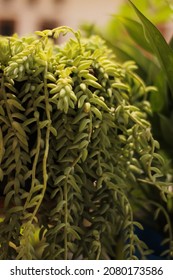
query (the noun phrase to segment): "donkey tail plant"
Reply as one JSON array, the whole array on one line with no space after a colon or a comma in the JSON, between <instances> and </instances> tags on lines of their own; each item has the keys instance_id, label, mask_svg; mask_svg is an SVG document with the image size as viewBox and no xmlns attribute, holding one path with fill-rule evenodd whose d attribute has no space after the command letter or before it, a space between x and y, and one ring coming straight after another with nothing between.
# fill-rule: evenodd
<instances>
[{"instance_id":1,"label":"donkey tail plant","mask_svg":"<svg viewBox=\"0 0 173 280\"><path fill-rule=\"evenodd\" d=\"M133 201L138 200L139 205L144 203L143 189L150 188L159 192L163 201L172 194L168 185L164 182L165 176L163 167L164 163L162 157L156 152L160 145L153 138L150 124L147 120L147 116L150 112L150 107L147 101L147 94L151 87L146 87L144 83L134 72L136 66L134 62L130 61L121 65L117 63L113 54L106 46L103 40L96 36L87 39L81 38L79 33L67 27L61 27L55 29L36 32L37 36L18 38L17 36L0 38L0 187L2 200L0 228L0 259L91 259L145 259L151 251L144 242L138 238L135 230L138 226L142 231L142 225L136 219L135 207ZM75 36L62 46L55 45L52 38L58 38L60 32L64 34L70 31ZM172 250L172 230L168 220L165 241L170 246L166 255L168 259Z\"/></svg>"}]
</instances>

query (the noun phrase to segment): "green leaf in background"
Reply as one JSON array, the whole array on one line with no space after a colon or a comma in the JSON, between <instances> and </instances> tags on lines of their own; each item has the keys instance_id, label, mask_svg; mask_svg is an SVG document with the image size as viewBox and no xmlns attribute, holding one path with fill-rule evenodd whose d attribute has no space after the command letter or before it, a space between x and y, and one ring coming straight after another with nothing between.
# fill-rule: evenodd
<instances>
[{"instance_id":1,"label":"green leaf in background","mask_svg":"<svg viewBox=\"0 0 173 280\"><path fill-rule=\"evenodd\" d=\"M167 147L172 147L173 145L173 128L172 123L173 119L172 118L168 118L161 114L160 117L160 122L163 138L164 136L165 143L169 146Z\"/></svg>"},{"instance_id":2,"label":"green leaf in background","mask_svg":"<svg viewBox=\"0 0 173 280\"><path fill-rule=\"evenodd\" d=\"M150 101L152 108L153 112L160 112L164 110L166 110L167 112L169 104L167 92L167 85L164 73L162 71L156 72L155 70L157 69L153 68L153 73L155 74L155 78L154 82L156 87L158 90L159 91L155 91L151 92L150 97Z\"/></svg>"},{"instance_id":3,"label":"green leaf in background","mask_svg":"<svg viewBox=\"0 0 173 280\"><path fill-rule=\"evenodd\" d=\"M129 34L134 41L140 46L144 49L149 52L152 52L152 49L150 45L146 39L145 38L144 30L142 25L138 22L129 18L125 17L118 16L118 19L122 22L126 29Z\"/></svg>"},{"instance_id":4,"label":"green leaf in background","mask_svg":"<svg viewBox=\"0 0 173 280\"><path fill-rule=\"evenodd\" d=\"M144 27L145 34L147 39L160 63L160 65L166 76L172 95L173 97L173 51L164 38L158 29L141 13L133 3L129 0L129 1L136 12Z\"/></svg>"},{"instance_id":5,"label":"green leaf in background","mask_svg":"<svg viewBox=\"0 0 173 280\"><path fill-rule=\"evenodd\" d=\"M173 50L173 35L169 43L169 45Z\"/></svg>"}]
</instances>

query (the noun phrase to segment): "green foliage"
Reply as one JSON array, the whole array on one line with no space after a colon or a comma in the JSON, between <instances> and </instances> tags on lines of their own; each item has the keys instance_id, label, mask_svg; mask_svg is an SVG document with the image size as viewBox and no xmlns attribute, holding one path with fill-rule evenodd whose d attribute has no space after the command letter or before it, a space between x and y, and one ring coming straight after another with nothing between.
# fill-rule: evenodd
<instances>
[{"instance_id":1,"label":"green foliage","mask_svg":"<svg viewBox=\"0 0 173 280\"><path fill-rule=\"evenodd\" d=\"M173 52L172 48L168 45L166 41L157 28L139 11L131 1L131 4L135 10L144 27L144 31L147 39L151 48L157 57L159 61L164 73L165 73L172 95L173 95ZM138 32L134 32L135 34Z\"/></svg>"},{"instance_id":2,"label":"green foliage","mask_svg":"<svg viewBox=\"0 0 173 280\"><path fill-rule=\"evenodd\" d=\"M133 0L133 2L138 8L141 11L148 16L155 25L158 25L166 23L171 19L172 13L172 5L171 0L142 0L144 1ZM122 26L117 20L115 15L115 17L113 16L108 23L105 28L105 37L107 34L107 37L111 39L112 37L112 41L117 39L121 41L122 32L123 32ZM122 3L119 9L119 10L118 14L122 16L120 17L132 19L137 22L137 16L136 14L129 4L128 0L123 3ZM128 41L129 37L124 40ZM138 35L141 36L141 34Z\"/></svg>"},{"instance_id":3,"label":"green foliage","mask_svg":"<svg viewBox=\"0 0 173 280\"><path fill-rule=\"evenodd\" d=\"M160 32L139 10L132 2L130 2L133 8L141 21L145 36L145 40L150 46L152 50L152 63L150 63L153 70L157 62L158 66L158 69L156 73L150 74L154 84L158 87L158 94L152 94L150 99L153 110L156 112L155 118L153 120L153 129L159 140L162 144L162 148L172 157L172 150L173 146L172 137L172 118L173 112L172 108L173 96L173 70L173 55L172 40L168 44ZM137 39L136 41L142 48L142 45ZM155 122L156 116L159 121ZM158 133L158 124L159 126L160 133ZM137 34L137 29L136 31L132 30ZM157 60L154 59L154 55L155 56Z\"/></svg>"},{"instance_id":4,"label":"green foliage","mask_svg":"<svg viewBox=\"0 0 173 280\"><path fill-rule=\"evenodd\" d=\"M147 85L154 85L158 90L152 90L148 96L148 99L151 105L153 114L151 118L152 129L155 137L161 145L161 148L165 151L167 156L172 158L173 154L172 128L172 106L173 100L172 95L173 89L172 74L173 56L172 45L173 39L168 44L158 28L164 23L170 22L173 12L171 2L167 1L143 1L138 2L134 0L129 6L127 3L123 4L118 16L114 14L110 21L106 30L101 31L94 26L85 26L84 29L88 35L91 34L98 34L105 39L108 46L113 49L118 61L122 63L128 60L134 60L138 66L137 73L143 79ZM144 14L148 16L152 21L149 20ZM136 3L137 7L133 4Z\"/></svg>"},{"instance_id":5,"label":"green foliage","mask_svg":"<svg viewBox=\"0 0 173 280\"><path fill-rule=\"evenodd\" d=\"M56 29L37 32L38 37L0 37L0 43L4 50L0 55L0 178L4 201L2 212L3 218L0 223L0 242L1 246L0 259L113 259L145 259L150 252L145 243L138 238L135 231L136 227L143 229L141 225L135 218L135 206L138 211L145 197L144 193L150 189L159 196L164 207L167 201L172 199L171 183L167 182L167 174L164 170L165 163L163 157L157 153L160 145L152 136L150 123L147 119L151 111L147 98L148 92L153 88L145 86L144 82L134 72L136 65L131 60L122 64L117 63L112 52L106 45L104 41L97 36L86 39L80 38L80 34L66 27L61 27ZM165 243L169 245L165 254L167 258L171 258L172 250L172 229L167 212L164 208L167 226L165 236ZM75 37L62 46L56 46L50 38L58 38L60 33L65 34L70 31ZM160 205L154 205L155 209L160 209Z\"/></svg>"}]
</instances>

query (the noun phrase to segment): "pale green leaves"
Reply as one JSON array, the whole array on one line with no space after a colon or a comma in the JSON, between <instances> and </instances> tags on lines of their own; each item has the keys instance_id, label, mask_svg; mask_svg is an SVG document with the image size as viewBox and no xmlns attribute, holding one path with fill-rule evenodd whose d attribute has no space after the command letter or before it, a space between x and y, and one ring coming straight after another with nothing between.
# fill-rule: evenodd
<instances>
[{"instance_id":1,"label":"pale green leaves","mask_svg":"<svg viewBox=\"0 0 173 280\"><path fill-rule=\"evenodd\" d=\"M7 251L7 258L33 258L52 259L83 258L104 259L111 252L113 258L118 257L112 249L122 232L124 257L135 258L134 252L136 248L140 248L141 258L147 252L145 246L137 238L134 232L136 226L142 229L140 223L135 222L133 218L133 211L127 195L134 193L141 193L141 183L151 184L151 191L155 187L167 194L158 178L165 179L160 168L165 163L161 156L156 153L159 144L153 139L150 128L150 124L146 119L146 112L150 109L146 99L146 94L149 90L141 79L134 72L136 66L134 62L126 62L123 66L117 63L112 53L98 36L87 39L81 39L79 34L66 26L52 30L47 30L36 33L42 38L37 39L32 37L20 39L13 37L10 47L11 55L6 62L5 67L1 69L0 128L0 179L4 187L5 205L8 215L0 225L0 234L1 251ZM61 33L65 34L69 31L73 33L76 39L70 39L67 43L60 47L49 41L48 37L57 38ZM41 254L30 242L34 239L35 227L39 227L39 238L38 243L42 242ZM5 250L9 245L5 241L13 245L13 250ZM26 242L30 230L33 237ZM8 47L7 40L3 49Z\"/></svg>"}]
</instances>

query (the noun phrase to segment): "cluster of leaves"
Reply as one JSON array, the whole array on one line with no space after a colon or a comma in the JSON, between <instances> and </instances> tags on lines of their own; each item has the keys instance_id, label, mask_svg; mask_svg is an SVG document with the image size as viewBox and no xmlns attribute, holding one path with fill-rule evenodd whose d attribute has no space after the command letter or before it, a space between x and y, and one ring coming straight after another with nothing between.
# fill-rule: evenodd
<instances>
[{"instance_id":1,"label":"cluster of leaves","mask_svg":"<svg viewBox=\"0 0 173 280\"><path fill-rule=\"evenodd\" d=\"M150 106L146 99L151 87L146 87L142 80L135 74L136 65L132 62L127 62L122 65L117 63L114 56L103 40L96 36L86 39L81 39L80 34L66 27L61 27L56 29L37 32L38 37L33 36L20 38L16 37L0 38L0 166L1 195L4 199L2 218L0 224L0 259L7 259L115 259L121 258L128 259L145 258L150 251L144 242L139 239L135 231L136 227L143 228L134 218L134 211L131 201L135 197L139 204L142 189L151 188L158 191L164 201L171 195L171 186L165 183L164 160L157 152L159 145L153 138L150 124L147 120L147 116L150 112ZM172 252L172 231L170 222L165 209L163 209L166 219L166 238L164 242L169 246L165 254L170 259ZM64 33L72 31L75 37L62 46L56 46L50 37L56 39L62 31ZM159 215L160 208L155 215Z\"/></svg>"},{"instance_id":2,"label":"cluster of leaves","mask_svg":"<svg viewBox=\"0 0 173 280\"><path fill-rule=\"evenodd\" d=\"M98 34L105 40L107 44L115 53L118 61L122 63L128 60L134 60L138 66L137 73L143 79L147 85L154 85L156 90L150 91L147 100L151 103L152 115L150 116L150 120L152 127L152 132L154 136L159 142L161 146L160 152L165 160L165 171L167 174L167 181L172 181L173 171L172 165L173 153L173 131L172 127L173 111L172 107L173 101L173 81L172 77L173 61L173 39L167 42L157 27L161 27L163 22L169 22L173 13L172 6L170 1L158 1L158 5L156 5L155 0L149 2L147 1L142 1L141 3L137 3L139 9L134 5L135 1L128 1L130 5L124 4L118 15L113 16L108 24L108 28L105 33L95 26L88 25L83 27L86 35L94 34ZM167 205L170 221L173 217L173 201L171 197L168 201ZM153 191L148 192L148 199L153 199ZM147 14L157 26L155 26L149 19L145 17L143 13ZM157 197L154 193L155 201L160 201L158 195ZM144 209L145 214L146 209Z\"/></svg>"},{"instance_id":3,"label":"cluster of leaves","mask_svg":"<svg viewBox=\"0 0 173 280\"><path fill-rule=\"evenodd\" d=\"M173 14L172 6L170 1L153 1L142 1L141 3L137 3L138 9L131 1L127 1L132 5L123 4L121 9L119 15L114 15L110 21L105 32L101 32L96 26L83 26L87 34L99 34L106 40L108 45L113 49L119 61L134 60L138 66L138 73L148 86L152 84L157 87L158 91L151 92L149 98L152 109L154 113L151 119L152 127L154 135L161 145L161 147L168 156L173 156L173 138L172 119L173 88L172 84L173 54L173 42L172 38L168 44L158 28L164 26L163 23L171 21L171 17ZM155 26L142 14L144 13L154 22ZM137 14L137 19L134 18ZM122 34L124 35L122 39Z\"/></svg>"},{"instance_id":4,"label":"cluster of leaves","mask_svg":"<svg viewBox=\"0 0 173 280\"><path fill-rule=\"evenodd\" d=\"M173 44L172 38L168 44L165 39L158 29L131 3L133 7L141 22L138 25L137 29L133 29L129 23L130 28L132 28L132 37L135 41L135 35L138 31L143 29L144 39L144 43L142 44L140 36L136 38L136 43L146 51L148 52L149 59L144 58L146 62L145 66L148 66L151 71L147 79L157 86L159 92L152 93L150 100L151 105L154 112L155 112L152 123L153 123L153 130L162 145L163 149L172 157L173 140L172 135L173 132L172 127L172 117L173 111L172 107L173 99L173 50ZM129 20L127 18L126 23L126 27ZM147 73L147 68L145 68L145 72ZM159 132L158 132L158 124L159 126Z\"/></svg>"}]
</instances>

